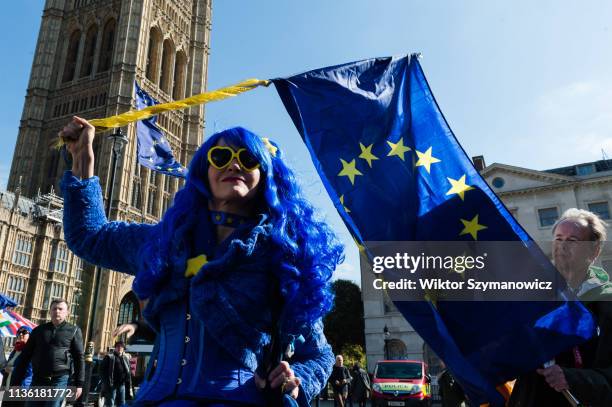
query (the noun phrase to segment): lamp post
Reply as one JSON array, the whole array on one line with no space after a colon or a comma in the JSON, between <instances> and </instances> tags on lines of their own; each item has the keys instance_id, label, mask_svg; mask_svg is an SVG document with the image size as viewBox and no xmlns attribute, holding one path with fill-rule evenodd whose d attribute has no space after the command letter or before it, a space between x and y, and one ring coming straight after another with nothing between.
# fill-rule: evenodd
<instances>
[{"instance_id":1,"label":"lamp post","mask_svg":"<svg viewBox=\"0 0 612 407\"><path fill-rule=\"evenodd\" d=\"M88 403L90 385L93 367L93 357L95 346L93 341L94 337L94 328L98 298L103 268L96 266L94 273L93 295L91 309L91 316L88 322L88 341L85 354L86 370L85 384L83 389L82 404ZM108 220L110 217L111 205L112 201L117 167L124 147L128 142L128 138L123 133L119 127L115 132L106 137L112 140L112 151L111 174L108 190L108 198L106 203L105 212Z\"/></svg>"},{"instance_id":2,"label":"lamp post","mask_svg":"<svg viewBox=\"0 0 612 407\"><path fill-rule=\"evenodd\" d=\"M384 350L385 360L389 360L389 356L388 341L389 343L390 332L387 326L388 325L385 325L383 330L384 340Z\"/></svg>"}]
</instances>

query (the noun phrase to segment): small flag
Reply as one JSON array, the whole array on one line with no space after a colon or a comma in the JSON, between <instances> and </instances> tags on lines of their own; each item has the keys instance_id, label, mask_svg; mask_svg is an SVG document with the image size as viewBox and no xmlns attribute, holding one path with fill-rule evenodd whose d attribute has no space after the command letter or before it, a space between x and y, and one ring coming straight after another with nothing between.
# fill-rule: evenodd
<instances>
[{"instance_id":1,"label":"small flag","mask_svg":"<svg viewBox=\"0 0 612 407\"><path fill-rule=\"evenodd\" d=\"M0 310L0 337L15 337L18 329L23 326L28 326L33 329L37 326L34 323L13 311L5 310Z\"/></svg>"},{"instance_id":2,"label":"small flag","mask_svg":"<svg viewBox=\"0 0 612 407\"><path fill-rule=\"evenodd\" d=\"M152 170L168 175L178 177L185 178L188 170L180 164L175 158L169 143L164 133L157 123L157 115L137 122L137 139L138 159L140 164ZM136 105L137 109L142 109L159 103L135 83L136 95Z\"/></svg>"},{"instance_id":3,"label":"small flag","mask_svg":"<svg viewBox=\"0 0 612 407\"><path fill-rule=\"evenodd\" d=\"M0 309L3 309L8 307L12 308L17 306L17 303L10 298L4 295L0 294Z\"/></svg>"}]
</instances>

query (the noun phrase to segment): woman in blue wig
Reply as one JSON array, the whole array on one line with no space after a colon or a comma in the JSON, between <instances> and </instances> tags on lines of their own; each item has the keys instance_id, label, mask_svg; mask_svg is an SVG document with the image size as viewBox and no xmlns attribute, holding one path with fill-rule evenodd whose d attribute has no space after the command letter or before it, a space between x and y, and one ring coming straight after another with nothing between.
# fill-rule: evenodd
<instances>
[{"instance_id":1,"label":"woman in blue wig","mask_svg":"<svg viewBox=\"0 0 612 407\"><path fill-rule=\"evenodd\" d=\"M110 269L135 275L133 289L139 298L149 300L143 314L157 334L157 360L155 369L150 369L136 397L136 405L158 405L259 406L277 403L306 406L326 383L334 362L334 357L323 333L322 318L333 306L329 282L333 271L342 258L342 247L328 226L316 218L313 208L303 197L292 172L285 164L278 146L242 128L232 128L213 135L198 150L192 160L185 185L175 196L174 204L159 223L154 225L106 221L99 181L94 175L93 128L86 120L76 117L61 133L73 158L72 171L66 171L62 181L64 200L64 232L71 251L89 262Z\"/></svg>"}]
</instances>

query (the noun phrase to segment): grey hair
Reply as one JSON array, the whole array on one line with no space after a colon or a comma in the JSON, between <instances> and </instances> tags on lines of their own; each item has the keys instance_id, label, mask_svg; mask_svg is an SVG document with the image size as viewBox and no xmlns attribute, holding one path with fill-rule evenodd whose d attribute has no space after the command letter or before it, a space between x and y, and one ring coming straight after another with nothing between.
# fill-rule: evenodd
<instances>
[{"instance_id":1,"label":"grey hair","mask_svg":"<svg viewBox=\"0 0 612 407\"><path fill-rule=\"evenodd\" d=\"M553 226L552 233L554 234L557 226L562 222L566 220L570 220L585 221L590 229L592 238L591 240L597 242L600 246L607 238L607 232L606 228L608 225L596 214L587 210L575 208L570 208L563 213Z\"/></svg>"}]
</instances>

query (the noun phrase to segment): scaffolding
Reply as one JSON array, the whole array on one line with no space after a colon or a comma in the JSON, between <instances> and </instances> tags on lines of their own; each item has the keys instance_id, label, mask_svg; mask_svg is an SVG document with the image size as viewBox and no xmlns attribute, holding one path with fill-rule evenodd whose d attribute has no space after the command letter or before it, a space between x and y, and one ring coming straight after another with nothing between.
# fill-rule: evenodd
<instances>
[{"instance_id":1,"label":"scaffolding","mask_svg":"<svg viewBox=\"0 0 612 407\"><path fill-rule=\"evenodd\" d=\"M39 190L34 201L36 205L34 207L34 217L38 219L42 219L53 222L62 223L63 213L63 200L60 196L56 195L53 187L52 186L49 193L41 194Z\"/></svg>"}]
</instances>

